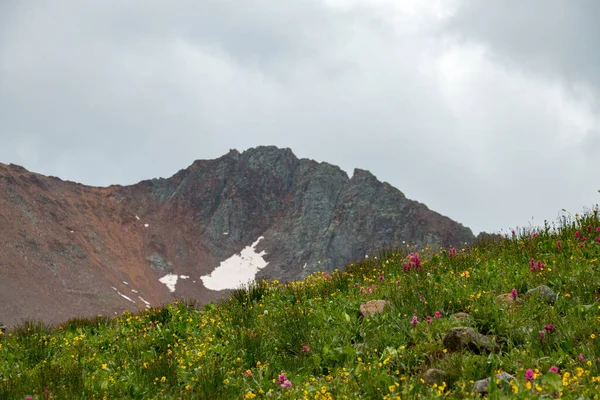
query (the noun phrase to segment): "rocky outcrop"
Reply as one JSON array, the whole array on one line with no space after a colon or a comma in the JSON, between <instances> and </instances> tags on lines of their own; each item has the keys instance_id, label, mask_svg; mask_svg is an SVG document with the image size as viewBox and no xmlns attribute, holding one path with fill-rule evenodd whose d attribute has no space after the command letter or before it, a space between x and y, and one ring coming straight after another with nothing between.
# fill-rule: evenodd
<instances>
[{"instance_id":1,"label":"rocky outcrop","mask_svg":"<svg viewBox=\"0 0 600 400\"><path fill-rule=\"evenodd\" d=\"M469 229L405 197L403 193L364 170L356 169L351 177L334 165L298 158L289 150L270 146L250 149L242 153L234 150L215 160L199 160L169 178L152 179L130 186L90 187L29 172L22 167L0 164L0 315L9 315L8 325L24 317L56 322L82 315L111 314L129 309L158 305L176 298L191 297L203 303L228 294L227 290L209 290L203 284L203 278L211 273L211 288L217 288L223 278L240 274L228 271L237 261L261 258L254 277L280 280L299 279L316 270L328 271L384 249L408 243L417 246L434 245L447 246L473 242L474 236Z\"/></svg>"},{"instance_id":2,"label":"rocky outcrop","mask_svg":"<svg viewBox=\"0 0 600 400\"><path fill-rule=\"evenodd\" d=\"M469 350L477 354L484 353L488 353L496 351L497 347L493 345L489 338L484 335L477 332L473 329L469 327L457 327L449 330L443 338L443 345L450 351L456 351Z\"/></svg>"}]
</instances>

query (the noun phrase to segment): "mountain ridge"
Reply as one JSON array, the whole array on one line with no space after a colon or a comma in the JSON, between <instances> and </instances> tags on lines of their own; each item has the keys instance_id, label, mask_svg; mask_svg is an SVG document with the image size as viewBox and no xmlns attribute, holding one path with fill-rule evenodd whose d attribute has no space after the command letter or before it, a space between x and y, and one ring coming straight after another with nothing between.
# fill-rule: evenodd
<instances>
[{"instance_id":1,"label":"mountain ridge","mask_svg":"<svg viewBox=\"0 0 600 400\"><path fill-rule=\"evenodd\" d=\"M9 325L23 318L34 318L47 322L56 322L80 315L113 314L127 309L158 305L183 297L192 297L203 304L228 294L233 285L220 291L205 289L200 277L209 276L220 264L243 251L263 237L254 250L268 264L256 272L256 279L292 280L301 278L316 270L330 271L385 248L410 244L416 246L448 246L471 242L475 239L470 229L429 209L426 205L406 198L403 193L386 182L381 182L367 170L356 168L352 177L335 165L296 157L292 151L271 146L261 146L241 152L233 150L214 160L198 160L168 178L149 179L125 186L94 187L33 173L20 166L0 164L0 287L0 316ZM175 281L174 292L158 280L168 275Z\"/></svg>"}]
</instances>

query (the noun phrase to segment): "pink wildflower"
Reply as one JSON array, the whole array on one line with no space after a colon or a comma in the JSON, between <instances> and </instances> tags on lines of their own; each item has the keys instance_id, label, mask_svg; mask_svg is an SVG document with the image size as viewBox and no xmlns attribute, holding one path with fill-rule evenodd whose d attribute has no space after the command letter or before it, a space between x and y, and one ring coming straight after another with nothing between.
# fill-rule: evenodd
<instances>
[{"instance_id":1,"label":"pink wildflower","mask_svg":"<svg viewBox=\"0 0 600 400\"><path fill-rule=\"evenodd\" d=\"M310 352L310 349L308 345L304 345L302 348L302 352L306 353Z\"/></svg>"},{"instance_id":2,"label":"pink wildflower","mask_svg":"<svg viewBox=\"0 0 600 400\"><path fill-rule=\"evenodd\" d=\"M545 333L545 331L541 330L540 332L539 330L539 335L538 339L541 341L545 340L544 339Z\"/></svg>"},{"instance_id":3,"label":"pink wildflower","mask_svg":"<svg viewBox=\"0 0 600 400\"><path fill-rule=\"evenodd\" d=\"M595 238L595 242L598 243L600 243L600 237L596 237L598 238Z\"/></svg>"},{"instance_id":4,"label":"pink wildflower","mask_svg":"<svg viewBox=\"0 0 600 400\"><path fill-rule=\"evenodd\" d=\"M518 295L517 292L516 288L513 288L511 291L511 297L514 299L516 299Z\"/></svg>"},{"instance_id":5,"label":"pink wildflower","mask_svg":"<svg viewBox=\"0 0 600 400\"><path fill-rule=\"evenodd\" d=\"M531 369L527 369L524 376L524 379L529 382L529 381L533 381L535 376L534 371Z\"/></svg>"},{"instance_id":6,"label":"pink wildflower","mask_svg":"<svg viewBox=\"0 0 600 400\"><path fill-rule=\"evenodd\" d=\"M287 378L285 374L283 373L281 373L278 378L279 379L279 383L282 384L283 382L287 380Z\"/></svg>"},{"instance_id":7,"label":"pink wildflower","mask_svg":"<svg viewBox=\"0 0 600 400\"><path fill-rule=\"evenodd\" d=\"M384 280L384 276L382 275L381 274L378 278L379 281L383 281Z\"/></svg>"},{"instance_id":8,"label":"pink wildflower","mask_svg":"<svg viewBox=\"0 0 600 400\"><path fill-rule=\"evenodd\" d=\"M578 357L579 361L581 361L581 362L585 361L585 358L583 354L581 352Z\"/></svg>"},{"instance_id":9,"label":"pink wildflower","mask_svg":"<svg viewBox=\"0 0 600 400\"><path fill-rule=\"evenodd\" d=\"M402 282L399 280L398 280L396 281L396 285L398 285Z\"/></svg>"},{"instance_id":10,"label":"pink wildflower","mask_svg":"<svg viewBox=\"0 0 600 400\"><path fill-rule=\"evenodd\" d=\"M248 377L252 377L252 373L251 370L246 370L244 373L245 376Z\"/></svg>"},{"instance_id":11,"label":"pink wildflower","mask_svg":"<svg viewBox=\"0 0 600 400\"><path fill-rule=\"evenodd\" d=\"M417 316L413 316L411 321L410 324L414 326L416 326L419 322L418 323L418 318Z\"/></svg>"},{"instance_id":12,"label":"pink wildflower","mask_svg":"<svg viewBox=\"0 0 600 400\"><path fill-rule=\"evenodd\" d=\"M428 315L426 318L426 321L430 326L432 322L432 317Z\"/></svg>"},{"instance_id":13,"label":"pink wildflower","mask_svg":"<svg viewBox=\"0 0 600 400\"><path fill-rule=\"evenodd\" d=\"M549 372L557 373L558 375L559 371L559 370L557 366L552 366L551 368L550 366Z\"/></svg>"},{"instance_id":14,"label":"pink wildflower","mask_svg":"<svg viewBox=\"0 0 600 400\"><path fill-rule=\"evenodd\" d=\"M449 253L449 254L451 257L456 256L457 252L456 248L452 247L454 248L450 248Z\"/></svg>"},{"instance_id":15,"label":"pink wildflower","mask_svg":"<svg viewBox=\"0 0 600 400\"><path fill-rule=\"evenodd\" d=\"M599 233L600 233L600 226L596 228L596 232Z\"/></svg>"},{"instance_id":16,"label":"pink wildflower","mask_svg":"<svg viewBox=\"0 0 600 400\"><path fill-rule=\"evenodd\" d=\"M587 229L589 230L587 231L591 231L593 229L592 225L588 225Z\"/></svg>"},{"instance_id":17,"label":"pink wildflower","mask_svg":"<svg viewBox=\"0 0 600 400\"><path fill-rule=\"evenodd\" d=\"M561 242L559 239L556 243L556 246L559 250L561 247Z\"/></svg>"},{"instance_id":18,"label":"pink wildflower","mask_svg":"<svg viewBox=\"0 0 600 400\"><path fill-rule=\"evenodd\" d=\"M581 232L577 231L575 233L575 238L579 239L581 234L579 233Z\"/></svg>"},{"instance_id":19,"label":"pink wildflower","mask_svg":"<svg viewBox=\"0 0 600 400\"><path fill-rule=\"evenodd\" d=\"M287 380L285 380L285 381L281 383L281 387L284 388L288 389L292 387L292 385L291 381Z\"/></svg>"},{"instance_id":20,"label":"pink wildflower","mask_svg":"<svg viewBox=\"0 0 600 400\"><path fill-rule=\"evenodd\" d=\"M554 324L547 324L549 325L545 325L544 328L547 332L553 332L555 329L553 325Z\"/></svg>"},{"instance_id":21,"label":"pink wildflower","mask_svg":"<svg viewBox=\"0 0 600 400\"><path fill-rule=\"evenodd\" d=\"M434 317L439 319L440 318L442 317L442 313L438 311L437 311L434 313Z\"/></svg>"}]
</instances>

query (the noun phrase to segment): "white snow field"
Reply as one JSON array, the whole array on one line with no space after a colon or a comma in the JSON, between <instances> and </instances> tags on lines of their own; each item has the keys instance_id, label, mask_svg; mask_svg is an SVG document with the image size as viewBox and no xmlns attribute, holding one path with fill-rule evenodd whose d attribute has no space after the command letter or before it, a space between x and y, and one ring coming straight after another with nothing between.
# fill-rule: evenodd
<instances>
[{"instance_id":1,"label":"white snow field","mask_svg":"<svg viewBox=\"0 0 600 400\"><path fill-rule=\"evenodd\" d=\"M253 243L242 250L239 254L235 254L222 262L211 274L200 277L205 287L211 290L216 291L228 289L236 289L245 286L254 281L256 275L261 269L265 268L268 264L262 257L267 253L263 251L256 253L256 245L265 237L261 236Z\"/></svg>"}]
</instances>

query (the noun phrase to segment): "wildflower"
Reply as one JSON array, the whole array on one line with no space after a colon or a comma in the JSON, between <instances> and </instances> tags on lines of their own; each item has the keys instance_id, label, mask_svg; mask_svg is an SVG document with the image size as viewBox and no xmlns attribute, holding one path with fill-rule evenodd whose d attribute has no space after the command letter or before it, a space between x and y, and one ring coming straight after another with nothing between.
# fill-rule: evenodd
<instances>
[{"instance_id":1,"label":"wildflower","mask_svg":"<svg viewBox=\"0 0 600 400\"><path fill-rule=\"evenodd\" d=\"M534 380L534 378L535 374L534 374L533 370L529 369L527 369L524 376L525 381L529 382Z\"/></svg>"},{"instance_id":2,"label":"wildflower","mask_svg":"<svg viewBox=\"0 0 600 400\"><path fill-rule=\"evenodd\" d=\"M585 359L584 355L581 353L580 353L578 357L579 361L583 362Z\"/></svg>"},{"instance_id":3,"label":"wildflower","mask_svg":"<svg viewBox=\"0 0 600 400\"><path fill-rule=\"evenodd\" d=\"M452 247L454 248L450 248L449 253L449 254L451 257L456 256L457 252L456 248Z\"/></svg>"},{"instance_id":4,"label":"wildflower","mask_svg":"<svg viewBox=\"0 0 600 400\"><path fill-rule=\"evenodd\" d=\"M281 383L281 387L287 389L292 387L292 385L291 381L287 380L285 380L285 381Z\"/></svg>"},{"instance_id":5,"label":"wildflower","mask_svg":"<svg viewBox=\"0 0 600 400\"><path fill-rule=\"evenodd\" d=\"M398 280L396 281L396 285L398 285L402 282L399 280Z\"/></svg>"},{"instance_id":6,"label":"wildflower","mask_svg":"<svg viewBox=\"0 0 600 400\"><path fill-rule=\"evenodd\" d=\"M587 231L591 231L593 229L592 225L588 225L587 229L589 230Z\"/></svg>"},{"instance_id":7,"label":"wildflower","mask_svg":"<svg viewBox=\"0 0 600 400\"><path fill-rule=\"evenodd\" d=\"M545 325L544 328L547 332L553 332L555 330L555 326L554 328L553 324L547 324L549 325Z\"/></svg>"},{"instance_id":8,"label":"wildflower","mask_svg":"<svg viewBox=\"0 0 600 400\"><path fill-rule=\"evenodd\" d=\"M556 243L557 250L558 249L562 248L561 247L561 242L559 239Z\"/></svg>"},{"instance_id":9,"label":"wildflower","mask_svg":"<svg viewBox=\"0 0 600 400\"><path fill-rule=\"evenodd\" d=\"M278 378L281 385L285 380L287 380L287 378L285 374L283 373L281 373Z\"/></svg>"},{"instance_id":10,"label":"wildflower","mask_svg":"<svg viewBox=\"0 0 600 400\"><path fill-rule=\"evenodd\" d=\"M576 231L575 234L575 238L578 239L579 239L581 235L579 231Z\"/></svg>"},{"instance_id":11,"label":"wildflower","mask_svg":"<svg viewBox=\"0 0 600 400\"><path fill-rule=\"evenodd\" d=\"M437 311L434 313L434 317L439 319L440 318L442 317L442 313L438 311Z\"/></svg>"},{"instance_id":12,"label":"wildflower","mask_svg":"<svg viewBox=\"0 0 600 400\"><path fill-rule=\"evenodd\" d=\"M432 317L428 315L426 318L426 321L430 326L432 322Z\"/></svg>"},{"instance_id":13,"label":"wildflower","mask_svg":"<svg viewBox=\"0 0 600 400\"><path fill-rule=\"evenodd\" d=\"M552 366L551 368L550 366L549 372L557 373L558 375L559 371L558 367L554 366Z\"/></svg>"},{"instance_id":14,"label":"wildflower","mask_svg":"<svg viewBox=\"0 0 600 400\"><path fill-rule=\"evenodd\" d=\"M244 375L247 377L251 377L252 375L252 371L248 369L248 371L247 369L244 373Z\"/></svg>"},{"instance_id":15,"label":"wildflower","mask_svg":"<svg viewBox=\"0 0 600 400\"><path fill-rule=\"evenodd\" d=\"M514 299L516 299L518 295L517 292L516 288L513 288L511 291L511 297Z\"/></svg>"},{"instance_id":16,"label":"wildflower","mask_svg":"<svg viewBox=\"0 0 600 400\"><path fill-rule=\"evenodd\" d=\"M47 389L45 389L43 393L43 396L44 400L47 400L51 398L51 394L49 390Z\"/></svg>"},{"instance_id":17,"label":"wildflower","mask_svg":"<svg viewBox=\"0 0 600 400\"><path fill-rule=\"evenodd\" d=\"M545 334L545 333L542 329L540 332L539 330L539 335L538 339L541 341L543 341Z\"/></svg>"},{"instance_id":18,"label":"wildflower","mask_svg":"<svg viewBox=\"0 0 600 400\"><path fill-rule=\"evenodd\" d=\"M384 276L382 275L381 274L378 278L379 281L383 281L384 280Z\"/></svg>"},{"instance_id":19,"label":"wildflower","mask_svg":"<svg viewBox=\"0 0 600 400\"><path fill-rule=\"evenodd\" d=\"M32 400L32 396L28 395L29 396L26 396L25 400Z\"/></svg>"},{"instance_id":20,"label":"wildflower","mask_svg":"<svg viewBox=\"0 0 600 400\"><path fill-rule=\"evenodd\" d=\"M598 243L600 243L600 237L596 237L598 238L595 238L595 242Z\"/></svg>"},{"instance_id":21,"label":"wildflower","mask_svg":"<svg viewBox=\"0 0 600 400\"><path fill-rule=\"evenodd\" d=\"M409 323L413 326L416 326L419 322L418 323L418 318L417 316L413 316L411 322Z\"/></svg>"},{"instance_id":22,"label":"wildflower","mask_svg":"<svg viewBox=\"0 0 600 400\"><path fill-rule=\"evenodd\" d=\"M596 232L599 233L600 233L600 226L596 228Z\"/></svg>"},{"instance_id":23,"label":"wildflower","mask_svg":"<svg viewBox=\"0 0 600 400\"><path fill-rule=\"evenodd\" d=\"M306 353L310 352L310 349L308 345L304 345L302 348L302 352Z\"/></svg>"}]
</instances>

